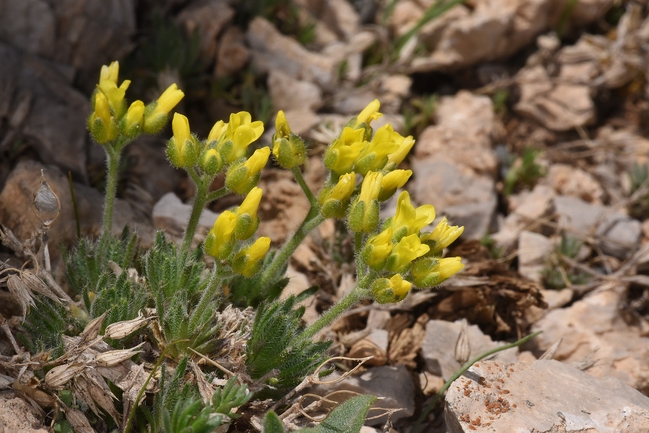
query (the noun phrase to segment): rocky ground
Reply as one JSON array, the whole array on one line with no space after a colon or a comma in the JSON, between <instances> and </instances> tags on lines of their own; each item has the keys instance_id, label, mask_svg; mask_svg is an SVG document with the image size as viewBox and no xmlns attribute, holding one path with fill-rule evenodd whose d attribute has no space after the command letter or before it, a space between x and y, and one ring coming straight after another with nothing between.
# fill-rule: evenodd
<instances>
[{"instance_id":1,"label":"rocky ground","mask_svg":"<svg viewBox=\"0 0 649 433\"><path fill-rule=\"evenodd\" d=\"M436 291L411 294L403 303L391 306L365 305L334 324L329 332L336 354L354 357L374 356L364 371L336 385L322 385L382 396L377 406L394 409L385 431L408 432L428 398L461 366L454 354L463 319L467 321L471 356L539 330L544 332L523 347L502 352L489 361L480 361L448 390L444 412L439 407L425 420L426 431L649 432L649 139L649 9L644 0L494 0L458 2L435 20L422 19L437 4L429 0L374 1L370 0L279 0L260 9L251 3L222 0L182 1L0 0L0 222L25 240L40 223L29 209L42 171L62 203L62 213L50 231L50 245L71 245L78 234L96 236L101 226L103 153L87 136L85 122L90 109L88 99L101 65L118 58L142 96L155 95L173 81L188 94L180 109L204 136L212 124L234 110L246 109L265 122L269 142L275 110L283 109L292 128L312 145L304 176L314 190L325 175L319 158L324 147L348 119L377 97L382 103L383 119L418 140L407 164L415 174L407 187L416 202L434 204L439 215L467 228L450 254L463 256L466 270ZM123 169L114 229L117 234L127 222L138 230L144 247L151 244L156 228L180 237L189 212L190 184L166 163L162 149L168 133L130 145ZM351 265L334 258L332 246L339 239L345 252L344 227L324 224L299 251L289 271L294 292L318 283L322 289L307 304L307 323L354 284ZM309 205L289 173L270 167L262 179L261 233L279 244L299 224ZM43 414L36 410L30 415L4 375L0 375L0 432L43 432ZM202 216L197 242L212 225L219 211L235 203L220 202ZM7 320L15 309L10 293L2 288L0 312ZM368 421L368 431L380 431L389 419L383 415ZM0 260L20 265L7 249L1 249ZM80 225L77 229L69 179L74 190ZM55 269L61 255L52 251Z\"/></svg>"}]
</instances>

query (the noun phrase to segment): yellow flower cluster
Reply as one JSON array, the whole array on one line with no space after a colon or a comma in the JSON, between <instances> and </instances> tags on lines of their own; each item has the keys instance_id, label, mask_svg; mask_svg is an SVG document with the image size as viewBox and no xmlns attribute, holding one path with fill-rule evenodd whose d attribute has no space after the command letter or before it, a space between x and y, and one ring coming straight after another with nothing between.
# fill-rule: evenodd
<instances>
[{"instance_id":1,"label":"yellow flower cluster","mask_svg":"<svg viewBox=\"0 0 649 433\"><path fill-rule=\"evenodd\" d=\"M379 208L381 202L389 198L408 181L413 171L396 169L414 145L413 136L403 137L388 124L373 131L370 123L381 116L379 100L370 103L358 116L350 121L325 151L324 163L331 173L330 179L318 196L322 216L342 218L346 215L349 228L361 236L368 236L361 252L362 262L380 277L370 286L375 299L380 302L397 302L403 299L414 285L421 288L437 285L463 268L460 258L441 258L442 251L463 233L463 227L449 226L445 218L429 233L421 233L422 229L432 223L436 216L434 206L424 205L416 208L411 204L408 192L402 192L398 199L396 215L380 226ZM355 186L359 175L364 177L359 187Z\"/></svg>"},{"instance_id":2,"label":"yellow flower cluster","mask_svg":"<svg viewBox=\"0 0 649 433\"><path fill-rule=\"evenodd\" d=\"M157 100L146 106L140 99L135 101L126 109L125 93L131 83L128 79L118 85L119 63L116 61L107 66L105 64L101 69L99 82L92 98L92 106L93 110L88 120L88 128L94 140L100 144L104 144L115 141L121 134L125 139L132 140L143 132L151 134L159 132L166 125L168 113L181 101L185 94L175 84L170 85Z\"/></svg>"}]
</instances>

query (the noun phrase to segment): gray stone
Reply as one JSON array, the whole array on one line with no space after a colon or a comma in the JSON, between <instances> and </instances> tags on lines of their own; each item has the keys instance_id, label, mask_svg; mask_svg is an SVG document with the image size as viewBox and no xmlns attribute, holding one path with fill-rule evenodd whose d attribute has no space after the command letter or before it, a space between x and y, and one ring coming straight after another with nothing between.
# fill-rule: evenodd
<instances>
[{"instance_id":1,"label":"gray stone","mask_svg":"<svg viewBox=\"0 0 649 433\"><path fill-rule=\"evenodd\" d=\"M183 26L188 34L198 33L200 43L201 59L211 62L215 58L217 51L217 40L224 27L232 20L235 14L234 9L229 6L228 1L224 0L206 0L199 2L193 2L178 15L178 20Z\"/></svg>"},{"instance_id":2,"label":"gray stone","mask_svg":"<svg viewBox=\"0 0 649 433\"><path fill-rule=\"evenodd\" d=\"M309 110L315 112L322 107L323 103L321 91L317 85L308 81L297 80L281 71L277 70L273 70L269 74L267 82L269 90L273 103L274 110Z\"/></svg>"},{"instance_id":3,"label":"gray stone","mask_svg":"<svg viewBox=\"0 0 649 433\"><path fill-rule=\"evenodd\" d=\"M339 390L345 390L365 395L367 394L379 397L370 410L373 416L381 414L381 409L396 410L391 416L391 420L395 422L399 419L412 416L414 412L414 397L415 387L409 372L404 365L386 366L370 368L361 374L349 377L338 383L329 385L319 385L309 392L321 395L326 395ZM385 415L366 421L367 425L373 426L385 424L388 419ZM328 396L330 400L347 399L349 395L344 393ZM340 375L335 373L320 380L328 382L333 380Z\"/></svg>"},{"instance_id":4,"label":"gray stone","mask_svg":"<svg viewBox=\"0 0 649 433\"><path fill-rule=\"evenodd\" d=\"M564 196L556 196L553 201L556 212L560 217L564 227L568 227L571 232L583 237L587 236L594 232L597 236L599 245L605 253L621 259L629 257L636 250L641 234L641 223L618 211L614 212L607 207L589 204L577 198Z\"/></svg>"},{"instance_id":5,"label":"gray stone","mask_svg":"<svg viewBox=\"0 0 649 433\"><path fill-rule=\"evenodd\" d=\"M10 127L0 146L7 145L10 137L22 136L38 154L41 160L58 165L65 171L70 170L76 177L86 180L86 143L87 139L86 118L91 110L88 98L73 88L72 79L58 64L27 54L21 53L13 47L0 43L0 75L4 83L0 88L0 99L5 107L0 114L0 119L6 117Z\"/></svg>"},{"instance_id":6,"label":"gray stone","mask_svg":"<svg viewBox=\"0 0 649 433\"><path fill-rule=\"evenodd\" d=\"M508 364L501 361L481 361L473 366L466 374L452 384L446 396L445 417L449 433L492 432L547 433L555 432L578 433L637 433L649 431L649 398L614 378L596 378L568 365L552 360L538 360L531 364L516 363Z\"/></svg>"},{"instance_id":7,"label":"gray stone","mask_svg":"<svg viewBox=\"0 0 649 433\"><path fill-rule=\"evenodd\" d=\"M518 238L518 270L521 275L535 282L541 282L542 278L541 272L549 265L548 259L554 248L552 241L543 235L527 231L523 231Z\"/></svg>"},{"instance_id":8,"label":"gray stone","mask_svg":"<svg viewBox=\"0 0 649 433\"><path fill-rule=\"evenodd\" d=\"M275 70L281 71L287 75L297 79L314 82L326 90L331 90L335 87L337 80L337 66L340 60L309 51L292 38L283 35L268 21L258 16L250 22L246 36L249 45L251 49L251 58L253 66L260 72L265 73Z\"/></svg>"},{"instance_id":9,"label":"gray stone","mask_svg":"<svg viewBox=\"0 0 649 433\"><path fill-rule=\"evenodd\" d=\"M426 325L426 329L421 351L428 372L440 376L446 381L462 367L455 357L455 348L462 326L460 322L451 322L439 320L431 320ZM475 357L482 353L501 345L500 343L493 342L490 337L482 333L477 325L472 325L467 328L470 348L470 359ZM516 362L518 349L512 348L496 354L494 358L506 362Z\"/></svg>"},{"instance_id":10,"label":"gray stone","mask_svg":"<svg viewBox=\"0 0 649 433\"><path fill-rule=\"evenodd\" d=\"M161 230L166 230L172 235L178 236L183 234L187 226L190 216L192 208L192 204L184 204L175 193L169 192L162 197L155 205L153 209L153 222L156 229ZM203 228L203 230L207 230L211 229L219 215L207 209L204 209L199 219L198 226Z\"/></svg>"},{"instance_id":11,"label":"gray stone","mask_svg":"<svg viewBox=\"0 0 649 433\"><path fill-rule=\"evenodd\" d=\"M242 30L235 26L230 26L225 31L219 42L216 64L214 73L217 77L230 76L242 70L248 61L250 56L250 52L248 48L244 43L245 36Z\"/></svg>"},{"instance_id":12,"label":"gray stone","mask_svg":"<svg viewBox=\"0 0 649 433\"><path fill-rule=\"evenodd\" d=\"M649 338L640 336L637 329L628 325L622 318L619 306L627 289L623 284L606 283L589 295L566 308L559 308L551 311L533 326L533 331L543 331L534 341L540 351L545 351L558 341L562 339L553 359L575 364L592 359L597 361L594 366L587 370L589 374L600 377L615 377L627 385L640 390L645 393L649 392Z\"/></svg>"}]
</instances>

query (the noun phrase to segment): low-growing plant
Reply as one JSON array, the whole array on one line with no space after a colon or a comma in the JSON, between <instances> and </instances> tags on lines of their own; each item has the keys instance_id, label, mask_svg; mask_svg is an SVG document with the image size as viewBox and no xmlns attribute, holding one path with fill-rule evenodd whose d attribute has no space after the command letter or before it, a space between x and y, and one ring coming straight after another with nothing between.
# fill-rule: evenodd
<instances>
[{"instance_id":1,"label":"low-growing plant","mask_svg":"<svg viewBox=\"0 0 649 433\"><path fill-rule=\"evenodd\" d=\"M541 155L541 151L528 147L523 150L520 159L515 159L507 172L504 181L504 187L503 194L508 195L513 193L517 187L525 187L530 188L534 186L538 180L546 174L546 168L538 162L537 158Z\"/></svg>"},{"instance_id":2,"label":"low-growing plant","mask_svg":"<svg viewBox=\"0 0 649 433\"><path fill-rule=\"evenodd\" d=\"M557 247L554 254L549 258L550 262L543 272L543 279L546 287L552 289L558 290L574 284L583 284L589 281L589 276L567 263L566 259L575 259L579 253L583 243L581 239L570 236L564 233L561 237L561 241Z\"/></svg>"},{"instance_id":3,"label":"low-growing plant","mask_svg":"<svg viewBox=\"0 0 649 433\"><path fill-rule=\"evenodd\" d=\"M66 274L76 301L63 293L43 267L37 285L28 271L9 268L1 270L15 295L21 297L26 317L23 339L32 353L31 376L43 378L39 389L49 396L71 391L77 403L120 431L166 432L209 431L236 419L251 398L257 411L269 409L261 400L283 396L326 361L329 344L314 337L348 309L365 299L390 304L402 301L413 288L432 288L464 268L460 257L442 258L443 250L460 236L464 228L450 225L445 217L431 231L423 231L437 217L433 205L412 206L408 191L400 192L394 216L384 221L379 217L379 206L405 185L413 172L397 168L414 144L414 138L401 136L388 123L374 131L370 123L381 116L377 99L349 121L325 151L323 161L329 175L317 193L310 189L300 171L308 153L304 141L292 132L283 112L278 112L271 146L258 146L250 156L248 148L262 136L264 124L245 111L231 114L228 122L217 121L205 139L191 132L188 118L175 112L166 151L171 166L184 170L196 187L189 222L178 245L160 231L149 251L138 251L136 237L127 229L117 238L112 235L117 172L123 148L140 135L160 132L167 122L169 113L184 96L174 83L150 105L137 100L127 107L125 96L130 81L118 82L119 64L103 66L87 124L92 137L107 154L107 182L102 232L98 240L82 239L75 248L65 254ZM288 281L285 274L290 258L309 233L329 218L343 220L354 238L356 284L347 294L309 326L302 325L303 308L297 303L317 290L315 286L296 296L279 298ZM292 173L311 205L299 228L279 249L271 251L271 239L256 236L260 221L257 211L264 196L258 180L272 153L275 163ZM314 431L358 431L374 397L360 396L336 408ZM232 193L243 198L241 205L221 212L203 242L197 246L193 243L201 212L210 203ZM0 239L19 253L33 256L31 264L38 269L44 255L31 253L5 231L0 231ZM87 428L89 418L80 419L60 398L68 422L77 432ZM269 414L265 422L268 430L277 431L276 415ZM213 180L223 174L225 186L212 191ZM41 250L47 251L46 237L41 233ZM115 407L115 394L120 395L123 403ZM59 202L44 194L51 204Z\"/></svg>"}]
</instances>

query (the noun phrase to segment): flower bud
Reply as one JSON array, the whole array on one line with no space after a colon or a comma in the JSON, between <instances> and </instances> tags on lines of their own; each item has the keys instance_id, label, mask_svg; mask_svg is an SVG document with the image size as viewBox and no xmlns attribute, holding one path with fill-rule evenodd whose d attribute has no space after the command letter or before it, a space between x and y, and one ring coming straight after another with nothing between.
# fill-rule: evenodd
<instances>
[{"instance_id":1,"label":"flower bud","mask_svg":"<svg viewBox=\"0 0 649 433\"><path fill-rule=\"evenodd\" d=\"M216 220L214 225L206 238L204 245L204 249L207 254L217 259L224 260L231 254L235 239L234 238L234 233L236 226L237 219L236 214L230 211L223 211Z\"/></svg>"},{"instance_id":2,"label":"flower bud","mask_svg":"<svg viewBox=\"0 0 649 433\"><path fill-rule=\"evenodd\" d=\"M381 191L378 198L379 201L384 201L389 199L395 193L397 189L403 187L408 180L412 174L412 170L394 170L384 175L381 184Z\"/></svg>"},{"instance_id":3,"label":"flower bud","mask_svg":"<svg viewBox=\"0 0 649 433\"><path fill-rule=\"evenodd\" d=\"M262 260L270 248L270 238L266 237L259 237L253 244L237 253L232 264L232 269L237 273L246 277L251 277L261 269Z\"/></svg>"},{"instance_id":4,"label":"flower bud","mask_svg":"<svg viewBox=\"0 0 649 433\"><path fill-rule=\"evenodd\" d=\"M222 156L226 164L230 164L247 156L247 149L250 144L258 139L263 133L264 129L263 122L259 121L252 122L250 113L243 111L230 115L229 123L222 126L226 129L221 135L218 146L218 149ZM213 135L216 136L219 131L215 130ZM218 129L216 124L212 130ZM213 136L211 131L210 136Z\"/></svg>"},{"instance_id":5,"label":"flower bud","mask_svg":"<svg viewBox=\"0 0 649 433\"><path fill-rule=\"evenodd\" d=\"M410 267L414 260L425 255L429 251L429 247L421 242L417 234L413 234L404 237L394 246L386 262L386 266L390 271L399 273L406 272Z\"/></svg>"},{"instance_id":6,"label":"flower bud","mask_svg":"<svg viewBox=\"0 0 649 433\"><path fill-rule=\"evenodd\" d=\"M364 132L362 129L356 130L350 127L345 127L338 138L333 141L330 146L326 149L324 157L324 165L329 169L338 175L342 175L352 171L356 159L365 145L364 138Z\"/></svg>"},{"instance_id":7,"label":"flower bud","mask_svg":"<svg viewBox=\"0 0 649 433\"><path fill-rule=\"evenodd\" d=\"M380 304L401 302L412 288L412 284L404 279L400 274L396 274L389 279L387 278L382 278L378 279L372 284L371 289L375 299Z\"/></svg>"},{"instance_id":8,"label":"flower bud","mask_svg":"<svg viewBox=\"0 0 649 433\"><path fill-rule=\"evenodd\" d=\"M263 193L262 189L257 187L253 187L241 204L235 211L237 216L237 222L235 230L235 238L239 240L246 240L253 236L259 225L260 220L257 214L258 209Z\"/></svg>"},{"instance_id":9,"label":"flower bud","mask_svg":"<svg viewBox=\"0 0 649 433\"><path fill-rule=\"evenodd\" d=\"M138 136L141 132L143 122L144 114L145 107L143 102L139 100L135 100L130 106L127 111L126 115L123 119L123 134L130 138L134 138Z\"/></svg>"},{"instance_id":10,"label":"flower bud","mask_svg":"<svg viewBox=\"0 0 649 433\"><path fill-rule=\"evenodd\" d=\"M392 237L392 231L389 227L377 235L376 235L369 238L362 252L362 259L368 266L375 270L380 270L384 268L386 261L392 250L393 246L391 241Z\"/></svg>"},{"instance_id":11,"label":"flower bud","mask_svg":"<svg viewBox=\"0 0 649 433\"><path fill-rule=\"evenodd\" d=\"M413 278L413 283L420 288L427 288L436 286L460 271L464 266L461 262L461 257L455 257L438 259L433 257L425 257L425 258L415 261L411 269L411 274Z\"/></svg>"},{"instance_id":12,"label":"flower bud","mask_svg":"<svg viewBox=\"0 0 649 433\"><path fill-rule=\"evenodd\" d=\"M427 255L437 256L442 255L443 249L447 247L457 239L464 231L464 226L449 226L447 218L445 216L437 225L433 231L425 234L421 238L422 242L430 246L430 251Z\"/></svg>"},{"instance_id":13,"label":"flower bud","mask_svg":"<svg viewBox=\"0 0 649 433\"><path fill-rule=\"evenodd\" d=\"M396 133L395 133L398 137L396 141L399 145L399 148L388 156L388 162L385 168L391 170L395 168L403 161L410 151L414 145L415 141L412 136L405 137L405 138Z\"/></svg>"},{"instance_id":14,"label":"flower bud","mask_svg":"<svg viewBox=\"0 0 649 433\"><path fill-rule=\"evenodd\" d=\"M223 167L223 160L219 152L215 148L210 148L205 151L202 156L200 160L200 169L206 174L213 177L217 175L221 171Z\"/></svg>"},{"instance_id":15,"label":"flower bud","mask_svg":"<svg viewBox=\"0 0 649 433\"><path fill-rule=\"evenodd\" d=\"M181 101L185 94L179 89L175 83L167 88L157 100L147 105L144 116L143 131L149 134L154 134L162 130L162 129L167 123L169 112Z\"/></svg>"},{"instance_id":16,"label":"flower bud","mask_svg":"<svg viewBox=\"0 0 649 433\"><path fill-rule=\"evenodd\" d=\"M286 169L291 169L296 166L300 165L306 160L306 147L304 141L299 137L297 135L291 134L289 138L278 138L273 140L273 154L278 164Z\"/></svg>"},{"instance_id":17,"label":"flower bud","mask_svg":"<svg viewBox=\"0 0 649 433\"><path fill-rule=\"evenodd\" d=\"M375 171L382 170L388 161L388 154L397 150L400 146L392 140L392 135L395 134L391 125L387 124L377 130L371 141L367 143L358 156L354 163L354 170L359 173L364 175L369 171Z\"/></svg>"},{"instance_id":18,"label":"flower bud","mask_svg":"<svg viewBox=\"0 0 649 433\"><path fill-rule=\"evenodd\" d=\"M118 131L114 117L111 114L108 101L105 95L100 92L96 92L94 99L94 110L88 120L88 128L94 140L100 144L104 144L115 139L117 137Z\"/></svg>"},{"instance_id":19,"label":"flower bud","mask_svg":"<svg viewBox=\"0 0 649 433\"><path fill-rule=\"evenodd\" d=\"M189 168L194 166L197 162L199 155L199 145L195 137L191 134L187 117L175 112L172 123L173 137L168 141L167 148L167 156L173 166L180 168Z\"/></svg>"},{"instance_id":20,"label":"flower bud","mask_svg":"<svg viewBox=\"0 0 649 433\"><path fill-rule=\"evenodd\" d=\"M365 177L361 186L361 190L359 196L351 207L348 218L348 222L351 229L355 232L361 232L370 233L376 229L379 223L379 207L378 196L380 192L381 183L383 176L380 172L369 172Z\"/></svg>"},{"instance_id":21,"label":"flower bud","mask_svg":"<svg viewBox=\"0 0 649 433\"><path fill-rule=\"evenodd\" d=\"M263 147L255 151L252 156L245 161L232 165L228 170L225 181L226 187L238 194L243 195L247 194L259 181L261 171L266 164L271 151L269 147Z\"/></svg>"},{"instance_id":22,"label":"flower bud","mask_svg":"<svg viewBox=\"0 0 649 433\"><path fill-rule=\"evenodd\" d=\"M332 218L330 217L340 218L344 217L346 208L350 198L355 188L356 180L356 176L354 172L350 172L340 177L336 185L326 187L319 193L318 200L321 206L321 214L326 218Z\"/></svg>"}]
</instances>

